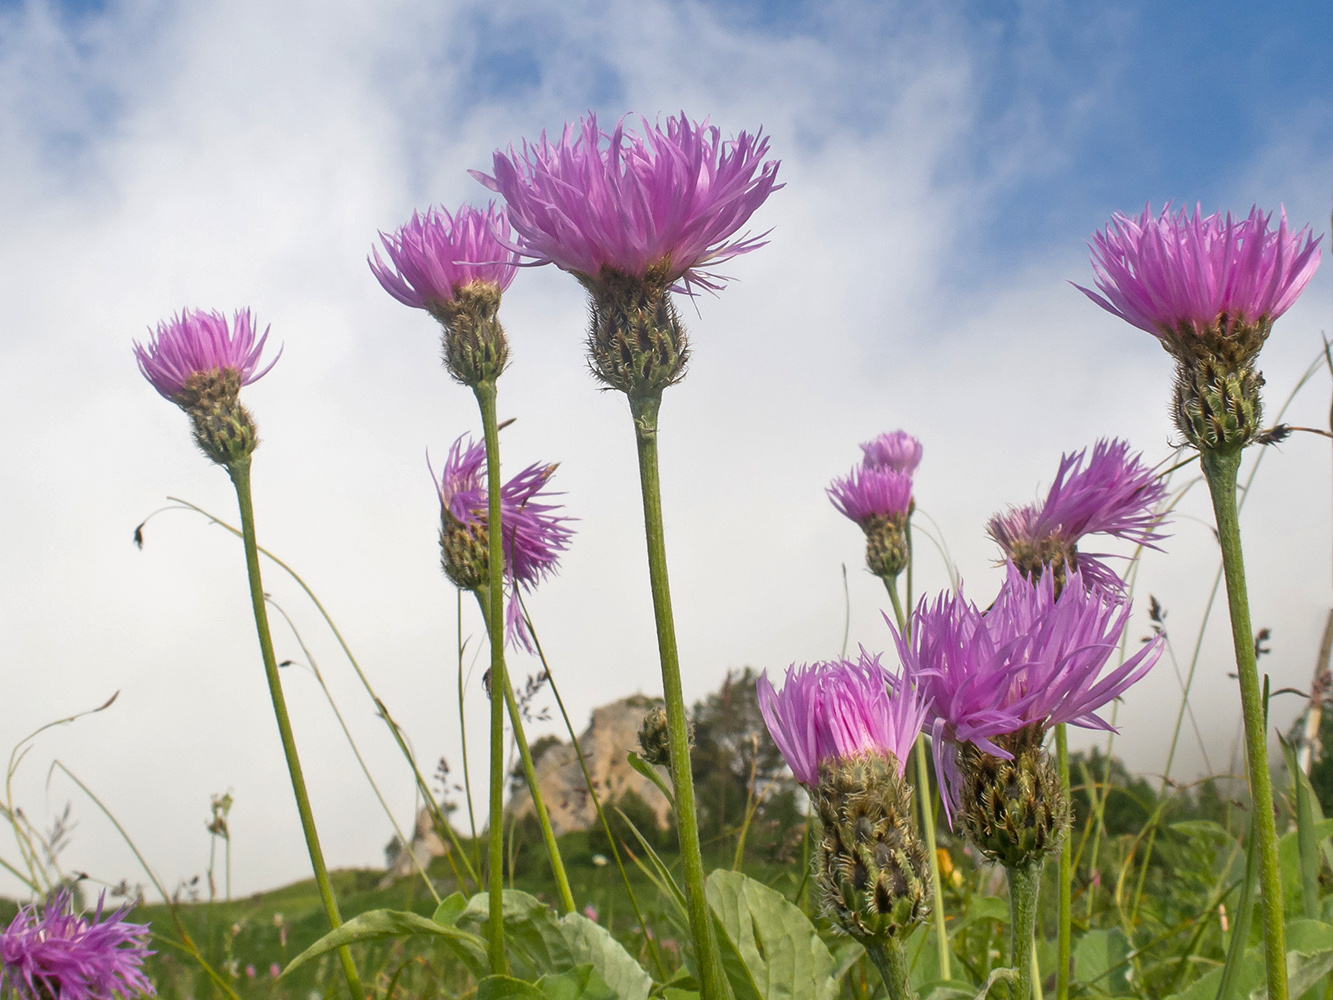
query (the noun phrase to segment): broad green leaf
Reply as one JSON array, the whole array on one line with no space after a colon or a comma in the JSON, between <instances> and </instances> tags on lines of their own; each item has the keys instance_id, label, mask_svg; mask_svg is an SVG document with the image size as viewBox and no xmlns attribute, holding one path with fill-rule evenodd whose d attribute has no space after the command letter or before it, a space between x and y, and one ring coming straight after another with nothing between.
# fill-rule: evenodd
<instances>
[{"instance_id":1,"label":"broad green leaf","mask_svg":"<svg viewBox=\"0 0 1333 1000\"><path fill-rule=\"evenodd\" d=\"M547 1000L618 1000L618 994L610 988L591 964L581 964L563 973L546 977L540 980L541 994Z\"/></svg>"},{"instance_id":2,"label":"broad green leaf","mask_svg":"<svg viewBox=\"0 0 1333 1000\"><path fill-rule=\"evenodd\" d=\"M467 909L467 900L462 893L457 891L440 902L431 918L435 923L447 926L452 926L456 925L458 918Z\"/></svg>"},{"instance_id":3,"label":"broad green leaf","mask_svg":"<svg viewBox=\"0 0 1333 1000\"><path fill-rule=\"evenodd\" d=\"M836 994L833 957L806 916L779 893L740 873L718 870L708 876L705 895L717 922L725 967L738 1000L830 1000Z\"/></svg>"},{"instance_id":4,"label":"broad green leaf","mask_svg":"<svg viewBox=\"0 0 1333 1000\"><path fill-rule=\"evenodd\" d=\"M1298 830L1293 830L1279 837L1278 845L1279 863L1282 884L1284 912L1288 919L1303 916L1303 901L1304 895ZM1333 835L1333 818L1314 823L1313 837L1316 844Z\"/></svg>"},{"instance_id":5,"label":"broad green leaf","mask_svg":"<svg viewBox=\"0 0 1333 1000\"><path fill-rule=\"evenodd\" d=\"M1294 747L1284 739L1279 739L1293 787L1297 826L1297 840L1303 915L1310 919L1317 919L1320 911L1317 876L1321 860L1317 848L1314 826L1316 821L1310 802L1315 798L1313 790L1307 778L1300 768Z\"/></svg>"},{"instance_id":6,"label":"broad green leaf","mask_svg":"<svg viewBox=\"0 0 1333 1000\"><path fill-rule=\"evenodd\" d=\"M524 981L505 976L489 976L480 980L475 994L476 1000L546 1000L545 994L537 987Z\"/></svg>"},{"instance_id":7,"label":"broad green leaf","mask_svg":"<svg viewBox=\"0 0 1333 1000\"><path fill-rule=\"evenodd\" d=\"M549 906L527 893L516 890L504 890L502 898L502 909L506 938L506 951L516 973L521 977L534 981L544 974L565 972L577 964L556 914ZM489 921L489 898L486 892L475 894L458 918L459 925L478 927L483 933Z\"/></svg>"},{"instance_id":8,"label":"broad green leaf","mask_svg":"<svg viewBox=\"0 0 1333 1000\"><path fill-rule=\"evenodd\" d=\"M1314 920L1297 919L1286 922L1287 961L1290 997L1298 997L1323 980L1333 969L1333 925ZM1248 949L1237 964L1234 995L1255 1000L1267 1000L1265 967L1262 945ZM1218 968L1202 977L1183 992L1174 995L1168 1000L1212 1000L1216 997L1223 969Z\"/></svg>"},{"instance_id":9,"label":"broad green leaf","mask_svg":"<svg viewBox=\"0 0 1333 1000\"><path fill-rule=\"evenodd\" d=\"M1121 995L1130 993L1128 977L1129 965L1125 963L1131 952L1131 945L1122 930L1118 928L1092 930L1082 935L1074 949L1074 978L1081 983L1094 985L1101 991L1115 995Z\"/></svg>"},{"instance_id":10,"label":"broad green leaf","mask_svg":"<svg viewBox=\"0 0 1333 1000\"><path fill-rule=\"evenodd\" d=\"M579 913L570 913L560 918L560 925L576 962L589 964L620 1000L646 1000L653 985L652 978L612 935L606 928Z\"/></svg>"},{"instance_id":11,"label":"broad green leaf","mask_svg":"<svg viewBox=\"0 0 1333 1000\"><path fill-rule=\"evenodd\" d=\"M994 896L975 895L968 902L964 924L968 924L982 920L998 920L1007 924L1010 917L1008 903L1006 899Z\"/></svg>"},{"instance_id":12,"label":"broad green leaf","mask_svg":"<svg viewBox=\"0 0 1333 1000\"><path fill-rule=\"evenodd\" d=\"M675 803L673 790L666 782L657 768L645 760L636 752L630 751L628 755L628 762L636 771L656 785L673 808Z\"/></svg>"},{"instance_id":13,"label":"broad green leaf","mask_svg":"<svg viewBox=\"0 0 1333 1000\"><path fill-rule=\"evenodd\" d=\"M1183 820L1169 824L1169 829L1179 833L1192 840L1208 840L1223 843L1231 841L1233 837L1227 829L1217 822L1208 820Z\"/></svg>"},{"instance_id":14,"label":"broad green leaf","mask_svg":"<svg viewBox=\"0 0 1333 1000\"><path fill-rule=\"evenodd\" d=\"M668 987L663 991L663 1000L700 1000L700 995L698 992Z\"/></svg>"},{"instance_id":15,"label":"broad green leaf","mask_svg":"<svg viewBox=\"0 0 1333 1000\"><path fill-rule=\"evenodd\" d=\"M373 910L359 915L318 940L289 963L282 975L287 974L315 958L346 945L425 934L440 938L467 966L474 976L479 972L484 975L486 964L485 940L452 926L444 926L417 914L405 911Z\"/></svg>"}]
</instances>

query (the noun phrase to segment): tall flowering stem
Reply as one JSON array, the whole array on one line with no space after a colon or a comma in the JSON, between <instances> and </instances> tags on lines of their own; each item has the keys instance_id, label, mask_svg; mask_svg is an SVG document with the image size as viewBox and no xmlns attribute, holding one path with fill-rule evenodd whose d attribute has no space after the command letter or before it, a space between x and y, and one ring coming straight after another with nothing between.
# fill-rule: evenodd
<instances>
[{"instance_id":1,"label":"tall flowering stem","mask_svg":"<svg viewBox=\"0 0 1333 1000\"><path fill-rule=\"evenodd\" d=\"M567 874L536 774L533 760L510 678L505 675L504 698L524 772L556 883L557 892L563 912L572 913L576 908ZM478 588L475 593L488 627L491 610L490 598L486 588Z\"/></svg>"},{"instance_id":2,"label":"tall flowering stem","mask_svg":"<svg viewBox=\"0 0 1333 1000\"><path fill-rule=\"evenodd\" d=\"M1254 824L1260 859L1261 896L1265 926L1265 952L1269 996L1277 1000L1286 1000L1288 993L1282 894L1262 692L1258 674L1239 527L1236 493L1241 453L1239 449L1228 451L1204 450L1200 454L1201 464L1211 493L1223 563L1241 695Z\"/></svg>"},{"instance_id":3,"label":"tall flowering stem","mask_svg":"<svg viewBox=\"0 0 1333 1000\"><path fill-rule=\"evenodd\" d=\"M662 512L657 437L661 394L629 399L635 429L650 579L667 717L671 773L689 920L700 971L703 998L722 1000L728 995L711 916L705 896L703 866L689 748L689 731L682 688L677 644L668 577Z\"/></svg>"},{"instance_id":4,"label":"tall flowering stem","mask_svg":"<svg viewBox=\"0 0 1333 1000\"><path fill-rule=\"evenodd\" d=\"M1182 211L1173 215L1168 207L1156 218L1148 207L1138 219L1118 214L1090 243L1098 293L1081 288L1099 306L1156 336L1177 364L1173 416L1182 436L1198 450L1213 502L1225 574L1242 703L1263 899L1268 996L1276 1000L1286 1000L1288 993L1282 901L1264 719L1244 574L1235 492L1242 448L1262 439L1262 377L1256 362L1275 320L1292 306L1320 263L1319 241L1307 228L1292 232L1282 211L1276 230L1269 230L1272 215L1254 207L1246 218Z\"/></svg>"},{"instance_id":5,"label":"tall flowering stem","mask_svg":"<svg viewBox=\"0 0 1333 1000\"><path fill-rule=\"evenodd\" d=\"M1072 837L1066 836L1062 841L1060 849L1058 879L1057 968L1056 991L1058 1000L1067 1000L1069 987L1071 953L1072 885ZM1071 801L1070 776L1066 724L1062 723L1055 727L1056 762L1062 793L1067 801Z\"/></svg>"},{"instance_id":6,"label":"tall flowering stem","mask_svg":"<svg viewBox=\"0 0 1333 1000\"><path fill-rule=\"evenodd\" d=\"M488 830L488 902L489 906L488 953L493 973L502 976L506 969L503 911L503 872L504 700L495 694L506 690L508 683L504 654L503 570L504 566L502 531L491 529L488 533L488 583L486 596L490 604L486 619L491 654L490 787ZM502 487L500 473L498 426L496 411L496 387L494 381L480 381L472 387L479 406L486 449L488 513L488 525L501 525Z\"/></svg>"},{"instance_id":7,"label":"tall flowering stem","mask_svg":"<svg viewBox=\"0 0 1333 1000\"><path fill-rule=\"evenodd\" d=\"M928 850L933 892L933 917L940 979L951 979L951 963L939 867L934 811L928 772L926 737L923 733L917 737L915 747L915 765L922 824ZM910 621L906 616L897 592L896 579L885 579L900 633L909 635ZM908 549L909 554L908 569L910 573L910 543Z\"/></svg>"},{"instance_id":8,"label":"tall flowering stem","mask_svg":"<svg viewBox=\"0 0 1333 1000\"><path fill-rule=\"evenodd\" d=\"M242 534L254 615L269 689L302 826L321 899L331 926L335 930L342 926L338 905L332 888L314 820L283 693L269 625L258 556L251 490L251 457L247 455L228 464L227 469L235 487L240 513ZM365 994L348 946L338 948L339 959L353 1000L362 1000Z\"/></svg>"}]
</instances>

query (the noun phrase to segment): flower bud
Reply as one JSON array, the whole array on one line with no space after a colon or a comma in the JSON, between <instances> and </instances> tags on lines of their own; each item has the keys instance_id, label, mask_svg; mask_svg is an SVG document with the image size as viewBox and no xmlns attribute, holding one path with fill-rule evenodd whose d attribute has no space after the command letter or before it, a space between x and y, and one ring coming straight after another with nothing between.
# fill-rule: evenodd
<instances>
[{"instance_id":1,"label":"flower bud","mask_svg":"<svg viewBox=\"0 0 1333 1000\"><path fill-rule=\"evenodd\" d=\"M445 366L458 382L474 387L484 382L494 383L507 366L508 358L507 338L497 316L501 298L501 287L493 282L479 279L453 290L452 298L430 300L427 307L443 328L443 349Z\"/></svg>"},{"instance_id":2,"label":"flower bud","mask_svg":"<svg viewBox=\"0 0 1333 1000\"><path fill-rule=\"evenodd\" d=\"M645 715L638 733L638 737L643 759L651 764L670 767L670 752L667 714L663 707L659 706L652 709ZM693 732L689 743L693 744Z\"/></svg>"},{"instance_id":3,"label":"flower bud","mask_svg":"<svg viewBox=\"0 0 1333 1000\"><path fill-rule=\"evenodd\" d=\"M1011 760L1000 759L967 742L959 750L961 781L958 810L967 838L989 858L1009 868L1030 865L1056 849L1067 832L1070 820L1069 805L1061 790L1059 778L1042 746L1043 730L1037 723L994 739L994 743L1014 756Z\"/></svg>"},{"instance_id":4,"label":"flower bud","mask_svg":"<svg viewBox=\"0 0 1333 1000\"><path fill-rule=\"evenodd\" d=\"M590 367L594 375L606 385L635 397L659 397L663 389L680 381L684 376L689 354L686 333L669 298L668 283L650 269L647 278L637 278L604 267L595 279L580 277L591 297L591 321L588 342Z\"/></svg>"},{"instance_id":5,"label":"flower bud","mask_svg":"<svg viewBox=\"0 0 1333 1000\"><path fill-rule=\"evenodd\" d=\"M829 757L819 764L819 782L812 794L822 826L815 859L816 879L825 909L850 934L863 943L883 943L893 936L903 936L929 915L932 893L928 853L919 836L912 812L911 792L892 754L871 750L851 757Z\"/></svg>"}]
</instances>

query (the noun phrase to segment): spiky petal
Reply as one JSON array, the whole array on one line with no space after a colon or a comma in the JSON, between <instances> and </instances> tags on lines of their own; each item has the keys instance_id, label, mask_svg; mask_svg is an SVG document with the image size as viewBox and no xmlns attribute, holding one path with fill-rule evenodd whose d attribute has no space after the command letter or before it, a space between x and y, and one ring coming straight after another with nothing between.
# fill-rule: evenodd
<instances>
[{"instance_id":1,"label":"spiky petal","mask_svg":"<svg viewBox=\"0 0 1333 1000\"><path fill-rule=\"evenodd\" d=\"M212 374L234 375L238 387L250 384L263 376L276 364L277 358L261 369L261 355L269 330L256 336L256 326L248 309L237 310L230 325L221 312L196 309L185 309L170 320L159 322L146 347L135 340L133 346L140 371L163 397L180 404L192 382Z\"/></svg>"},{"instance_id":2,"label":"spiky petal","mask_svg":"<svg viewBox=\"0 0 1333 1000\"><path fill-rule=\"evenodd\" d=\"M871 468L887 468L910 476L914 474L922 458L923 448L919 440L902 430L882 434L871 441L860 444L863 453L865 466Z\"/></svg>"},{"instance_id":3,"label":"spiky petal","mask_svg":"<svg viewBox=\"0 0 1333 1000\"><path fill-rule=\"evenodd\" d=\"M1292 305L1319 266L1319 238L1312 238L1308 226L1292 234L1282 209L1277 232L1269 231L1271 216L1254 206L1246 219L1216 213L1204 218L1198 205L1192 216L1184 209L1173 215L1169 204L1155 217L1149 204L1138 219L1116 213L1104 231L1097 231L1090 243L1098 293L1077 285L1094 302L1135 326L1161 337L1188 327L1201 334L1219 323L1255 324L1276 319Z\"/></svg>"},{"instance_id":4,"label":"spiky petal","mask_svg":"<svg viewBox=\"0 0 1333 1000\"><path fill-rule=\"evenodd\" d=\"M559 513L562 505L546 502L554 494L546 487L557 465L531 464L501 486L502 543L506 561L505 572L512 588L516 585L530 591L543 579L556 571L560 557L572 540L571 518ZM436 485L442 508L441 543L446 574L458 585L469 589L482 585L488 580L488 496L485 480L485 444L460 437L454 442ZM516 597L512 596L505 614L510 638L531 646Z\"/></svg>"},{"instance_id":5,"label":"spiky petal","mask_svg":"<svg viewBox=\"0 0 1333 1000\"><path fill-rule=\"evenodd\" d=\"M938 774L956 800L957 764L944 745L972 743L995 758L1011 756L995 738L1034 725L1043 731L1061 722L1103 731L1113 729L1097 712L1144 676L1161 656L1164 641L1160 634L1119 665L1102 674L1117 649L1130 614L1129 602L1116 592L1086 585L1075 570L1057 597L1052 573L1046 572L1034 586L1010 563L1005 583L992 606L984 612L958 592L946 592L930 603L924 598L913 614L910 638L904 638L889 621L904 667L916 677L927 705Z\"/></svg>"},{"instance_id":6,"label":"spiky petal","mask_svg":"<svg viewBox=\"0 0 1333 1000\"><path fill-rule=\"evenodd\" d=\"M907 674L895 679L880 665L880 657L862 649L856 663L846 659L789 667L782 691L775 690L765 671L758 680L758 701L768 729L796 778L810 788L818 784L820 763L830 758L847 759L869 751L892 754L901 778L907 757L925 721L925 709L916 686ZM894 694L890 696L888 685L893 684Z\"/></svg>"},{"instance_id":7,"label":"spiky petal","mask_svg":"<svg viewBox=\"0 0 1333 1000\"><path fill-rule=\"evenodd\" d=\"M378 248L372 248L371 269L386 292L405 305L435 312L443 304L453 301L459 290L480 281L504 292L513 280L517 255L509 246L511 231L503 212L492 202L483 210L465 204L452 215L441 207L430 207L423 216L414 211L411 219L392 234L379 233L388 261L381 259Z\"/></svg>"},{"instance_id":8,"label":"spiky petal","mask_svg":"<svg viewBox=\"0 0 1333 1000\"><path fill-rule=\"evenodd\" d=\"M763 245L763 236L736 235L775 189L778 161L766 160L768 137L742 132L733 140L723 140L717 127L691 121L682 115L668 118L665 130L642 119L644 136L625 130L623 118L609 134L599 129L595 114L566 125L558 143L549 142L544 132L535 144L523 143L522 151L494 152L492 177L474 171L472 176L504 197L521 253L537 264L551 264L593 280L607 271L642 280L652 275L663 283L720 289L726 281L708 268Z\"/></svg>"},{"instance_id":9,"label":"spiky petal","mask_svg":"<svg viewBox=\"0 0 1333 1000\"><path fill-rule=\"evenodd\" d=\"M144 961L151 953L146 946L151 930L148 926L124 921L129 906L103 916L103 896L89 918L73 913L70 890L62 888L50 897L40 909L36 903L22 907L0 937L0 992L24 1000L102 1000L156 993L154 986L141 969Z\"/></svg>"},{"instance_id":10,"label":"spiky petal","mask_svg":"<svg viewBox=\"0 0 1333 1000\"><path fill-rule=\"evenodd\" d=\"M1057 474L1042 503L1013 508L991 518L987 530L1009 558L1030 580L1038 579L1047 565L1056 569L1056 583L1062 584L1066 565L1079 569L1083 583L1114 591L1124 589L1119 577L1104 560L1111 554L1081 552L1076 548L1083 537L1105 535L1152 548L1166 536L1159 530L1164 522L1156 509L1166 495L1165 483L1135 455L1131 456L1127 441L1102 439L1095 443L1090 458L1086 449L1062 456Z\"/></svg>"}]
</instances>

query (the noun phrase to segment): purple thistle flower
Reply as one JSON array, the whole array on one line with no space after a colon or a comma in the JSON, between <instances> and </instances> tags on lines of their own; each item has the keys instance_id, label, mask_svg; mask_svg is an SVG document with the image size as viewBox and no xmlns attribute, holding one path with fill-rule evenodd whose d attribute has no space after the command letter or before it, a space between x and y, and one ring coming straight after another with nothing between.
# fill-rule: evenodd
<instances>
[{"instance_id":1,"label":"purple thistle flower","mask_svg":"<svg viewBox=\"0 0 1333 1000\"><path fill-rule=\"evenodd\" d=\"M899 778L903 776L907 758L924 723L926 710L918 689L905 670L902 678L895 678L881 666L879 654L872 656L862 648L858 663L843 659L788 668L782 692L776 692L765 671L757 681L759 706L770 733L798 781L810 788L817 786L820 761L830 757L849 758L870 750L888 753L896 759Z\"/></svg>"},{"instance_id":2,"label":"purple thistle flower","mask_svg":"<svg viewBox=\"0 0 1333 1000\"><path fill-rule=\"evenodd\" d=\"M1271 322L1290 308L1319 265L1319 239L1311 239L1308 226L1292 235L1283 210L1276 233L1268 230L1271 215L1253 207L1247 219L1237 219L1217 213L1205 218L1197 205L1192 217L1185 209L1172 216L1169 204L1154 218L1149 205L1137 220L1117 213L1104 231L1097 232L1090 243L1097 286L1104 295L1075 285L1097 304L1135 326L1161 337L1187 327L1198 333L1217 326Z\"/></svg>"},{"instance_id":3,"label":"purple thistle flower","mask_svg":"<svg viewBox=\"0 0 1333 1000\"><path fill-rule=\"evenodd\" d=\"M149 927L124 921L128 906L103 918L103 895L90 919L71 913L71 892L64 887L47 899L39 914L37 903L22 907L0 937L0 989L22 1000L110 1000L114 998L155 993L154 986L141 970L142 963L151 952L145 947L151 932Z\"/></svg>"},{"instance_id":4,"label":"purple thistle flower","mask_svg":"<svg viewBox=\"0 0 1333 1000\"><path fill-rule=\"evenodd\" d=\"M625 131L623 118L609 135L599 130L595 114L565 126L559 143L549 143L544 132L536 144L523 143L522 152L494 152L494 177L472 171L476 179L505 198L521 254L537 264L553 263L562 269L595 280L607 270L642 280L652 275L664 285L699 286L716 291L725 286L725 279L707 268L764 245L763 236L735 235L775 189L778 160L764 161L769 139L758 132L723 141L719 128L689 121L683 114L667 118L666 132L643 121L644 137Z\"/></svg>"},{"instance_id":5,"label":"purple thistle flower","mask_svg":"<svg viewBox=\"0 0 1333 1000\"><path fill-rule=\"evenodd\" d=\"M230 327L222 313L185 308L176 317L158 324L146 347L135 340L133 345L140 371L163 397L178 403L191 377L212 372L234 372L243 387L264 376L277 363L277 357L260 371L260 358L269 330L256 337L256 328L248 309L238 310Z\"/></svg>"},{"instance_id":6,"label":"purple thistle flower","mask_svg":"<svg viewBox=\"0 0 1333 1000\"><path fill-rule=\"evenodd\" d=\"M453 215L442 208L429 208L424 216L414 212L411 220L392 234L380 233L380 238L389 259L387 263L380 257L378 248L372 248L373 260L368 258L371 270L387 292L405 305L430 311L441 303L452 301L457 290L476 282L484 282L504 291L513 280L517 256L509 247L510 229L502 211L492 202L485 211L465 204Z\"/></svg>"},{"instance_id":7,"label":"purple thistle flower","mask_svg":"<svg viewBox=\"0 0 1333 1000\"><path fill-rule=\"evenodd\" d=\"M958 783L953 755L945 751L945 742L972 743L990 755L1008 759L1011 755L993 740L1034 724L1044 729L1063 723L1094 729L1113 730L1096 712L1142 678L1156 664L1164 645L1160 635L1103 676L1102 671L1116 651L1130 614L1129 603L1116 592L1085 584L1075 569L1057 598L1053 572L1044 573L1035 586L1010 562L1006 581L993 605L984 613L960 593L945 592L931 604L924 598L914 613L910 638L904 639L890 621L901 660L916 678L926 701L938 775L953 796Z\"/></svg>"},{"instance_id":8,"label":"purple thistle flower","mask_svg":"<svg viewBox=\"0 0 1333 1000\"><path fill-rule=\"evenodd\" d=\"M544 498L554 495L545 487L558 466L534 464L526 468L501 486L502 541L506 564L505 571L511 590L517 584L530 592L545 577L555 572L561 553L568 548L574 532L567 525L571 518L558 514L561 505L544 502ZM441 476L436 485L442 508L461 525L486 527L488 515L488 494L485 482L486 453L484 443L467 441L461 436L452 445ZM516 597L512 597L505 615L511 640L518 640L531 650L531 644Z\"/></svg>"},{"instance_id":9,"label":"purple thistle flower","mask_svg":"<svg viewBox=\"0 0 1333 1000\"><path fill-rule=\"evenodd\" d=\"M852 469L847 476L836 478L826 490L834 506L848 518L863 526L869 520L876 517L901 518L908 514L912 503L912 479L910 474L887 467L875 467L866 463Z\"/></svg>"},{"instance_id":10,"label":"purple thistle flower","mask_svg":"<svg viewBox=\"0 0 1333 1000\"><path fill-rule=\"evenodd\" d=\"M882 434L873 440L860 445L864 455L864 465L873 468L887 468L910 476L914 474L922 458L923 448L919 441L903 430Z\"/></svg>"},{"instance_id":11,"label":"purple thistle flower","mask_svg":"<svg viewBox=\"0 0 1333 1000\"><path fill-rule=\"evenodd\" d=\"M1156 530L1163 524L1155 509L1166 495L1166 485L1135 455L1131 457L1127 441L1102 439L1095 443L1089 459L1086 449L1062 456L1058 473L1042 503L1013 508L991 518L987 530L1012 562L1033 581L1041 575L1043 565L1056 565L1057 573L1067 564L1080 570L1083 583L1117 591L1124 588L1119 576L1103 561L1111 554L1077 552L1076 545L1085 535L1107 535L1151 548L1166 535Z\"/></svg>"}]
</instances>

